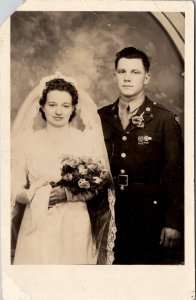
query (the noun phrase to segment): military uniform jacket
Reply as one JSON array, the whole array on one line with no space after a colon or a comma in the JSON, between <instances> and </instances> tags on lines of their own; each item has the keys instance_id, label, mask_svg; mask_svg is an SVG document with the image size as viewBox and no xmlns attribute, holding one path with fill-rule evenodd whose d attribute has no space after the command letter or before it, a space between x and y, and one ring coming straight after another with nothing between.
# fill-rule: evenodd
<instances>
[{"instance_id":1,"label":"military uniform jacket","mask_svg":"<svg viewBox=\"0 0 196 300\"><path fill-rule=\"evenodd\" d=\"M175 115L162 106L152 101L145 97L144 103L138 110L136 117L132 117L130 122L126 129L123 129L118 113L118 99L115 103L102 108L98 112L101 118L104 136L116 189L117 204L116 215L121 214L122 219L127 218L125 225L136 216L139 215L141 223L144 221L143 226L148 226L153 232L153 226L159 228L168 227L181 230L183 223L183 145L180 125L175 119ZM127 176L118 176L120 175L129 175Z\"/></svg>"}]
</instances>

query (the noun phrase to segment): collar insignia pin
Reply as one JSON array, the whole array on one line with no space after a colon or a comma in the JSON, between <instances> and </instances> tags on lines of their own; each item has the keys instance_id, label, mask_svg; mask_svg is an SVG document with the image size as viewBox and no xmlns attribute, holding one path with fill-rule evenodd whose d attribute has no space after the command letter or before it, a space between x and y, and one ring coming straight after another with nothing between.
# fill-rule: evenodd
<instances>
[{"instance_id":1,"label":"collar insignia pin","mask_svg":"<svg viewBox=\"0 0 196 300\"><path fill-rule=\"evenodd\" d=\"M138 144L143 145L144 141L144 137L142 136L138 136Z\"/></svg>"},{"instance_id":2,"label":"collar insignia pin","mask_svg":"<svg viewBox=\"0 0 196 300\"><path fill-rule=\"evenodd\" d=\"M152 140L152 137L148 136L144 136L144 144L149 144L149 141Z\"/></svg>"}]
</instances>

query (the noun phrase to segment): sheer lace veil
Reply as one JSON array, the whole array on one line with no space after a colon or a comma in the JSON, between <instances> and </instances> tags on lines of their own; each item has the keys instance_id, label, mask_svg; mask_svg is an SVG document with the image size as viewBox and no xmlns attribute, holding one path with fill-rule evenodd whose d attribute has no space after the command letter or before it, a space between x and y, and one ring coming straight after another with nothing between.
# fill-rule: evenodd
<instances>
[{"instance_id":1,"label":"sheer lace veil","mask_svg":"<svg viewBox=\"0 0 196 300\"><path fill-rule=\"evenodd\" d=\"M105 145L100 117L97 112L97 106L89 95L85 91L78 88L75 80L69 77L64 76L57 72L56 74L49 76L43 78L40 82L30 93L23 103L19 110L11 130L12 145L16 144L16 140L19 142L21 148L24 142L25 144L26 136L31 134L37 130L44 128L45 122L41 115L39 101L45 86L46 82L56 78L63 79L67 82L71 83L76 87L78 94L78 103L76 106L76 113L70 123L70 125L78 129L89 138L89 143L91 143L93 153L98 154L105 168L109 169L109 162ZM115 197L113 188L108 190L107 202L109 203L108 210L104 212L104 217L100 215L100 219L99 221L100 225L99 232L96 236L99 254L98 257L99 259L98 263L103 264L112 264L114 257L113 251L116 229L115 225L114 210ZM16 146L11 148L16 149Z\"/></svg>"}]
</instances>

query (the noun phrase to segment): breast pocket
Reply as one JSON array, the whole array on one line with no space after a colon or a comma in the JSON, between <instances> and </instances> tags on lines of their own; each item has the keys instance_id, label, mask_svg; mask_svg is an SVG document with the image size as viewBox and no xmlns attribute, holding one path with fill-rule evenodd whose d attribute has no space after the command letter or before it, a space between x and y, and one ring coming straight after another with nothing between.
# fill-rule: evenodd
<instances>
[{"instance_id":1,"label":"breast pocket","mask_svg":"<svg viewBox=\"0 0 196 300\"><path fill-rule=\"evenodd\" d=\"M161 134L152 133L148 132L137 136L137 159L140 161L147 161L145 160L152 161L156 161L160 159L161 153L163 149L163 143Z\"/></svg>"}]
</instances>

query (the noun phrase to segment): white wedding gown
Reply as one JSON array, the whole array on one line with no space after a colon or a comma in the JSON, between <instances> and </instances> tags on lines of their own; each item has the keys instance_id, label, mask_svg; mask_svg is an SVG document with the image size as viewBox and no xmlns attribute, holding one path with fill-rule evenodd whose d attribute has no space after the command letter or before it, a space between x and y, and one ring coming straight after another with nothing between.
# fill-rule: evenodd
<instances>
[{"instance_id":1,"label":"white wedding gown","mask_svg":"<svg viewBox=\"0 0 196 300\"><path fill-rule=\"evenodd\" d=\"M31 204L27 204L25 210L18 237L15 255L14 264L96 264L97 256L91 233L91 226L86 204L85 202L66 202L58 204L48 210L49 195L52 187L48 184L38 189L32 200ZM18 160L13 166L12 174L13 176L13 183L12 185L14 198L21 193L25 186L27 181L27 175L31 184L41 178L47 182L57 182L61 177L60 162L63 154L69 154L77 156L92 156L91 142L78 130L71 128L65 132L65 136L63 136L61 145L56 145L45 129L40 130L36 132L26 140L25 145L19 159L16 157L12 159Z\"/></svg>"}]
</instances>

